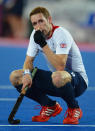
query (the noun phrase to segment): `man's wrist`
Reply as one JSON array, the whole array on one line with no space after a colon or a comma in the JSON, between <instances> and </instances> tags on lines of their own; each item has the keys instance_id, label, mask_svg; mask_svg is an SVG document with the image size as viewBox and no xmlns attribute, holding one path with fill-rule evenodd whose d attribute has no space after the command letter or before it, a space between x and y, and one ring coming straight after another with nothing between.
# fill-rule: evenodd
<instances>
[{"instance_id":1,"label":"man's wrist","mask_svg":"<svg viewBox=\"0 0 95 131\"><path fill-rule=\"evenodd\" d=\"M27 74L31 75L31 71L29 69L25 69L23 75Z\"/></svg>"},{"instance_id":2,"label":"man's wrist","mask_svg":"<svg viewBox=\"0 0 95 131\"><path fill-rule=\"evenodd\" d=\"M44 42L40 44L41 48L45 47L47 44L47 42L45 40Z\"/></svg>"}]
</instances>

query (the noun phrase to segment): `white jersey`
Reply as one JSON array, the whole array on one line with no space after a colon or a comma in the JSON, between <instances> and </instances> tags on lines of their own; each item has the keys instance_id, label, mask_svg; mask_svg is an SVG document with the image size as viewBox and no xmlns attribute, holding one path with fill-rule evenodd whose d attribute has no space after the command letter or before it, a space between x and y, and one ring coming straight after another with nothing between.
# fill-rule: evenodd
<instances>
[{"instance_id":1,"label":"white jersey","mask_svg":"<svg viewBox=\"0 0 95 131\"><path fill-rule=\"evenodd\" d=\"M88 86L88 80L87 76L83 63L81 55L79 49L76 44L71 35L65 28L57 26L53 26L53 32L50 38L49 37L46 41L51 50L56 54L67 54L68 56L66 65L66 69L68 69L75 72L79 72L84 79ZM36 56L38 51L41 50L42 52L42 49L38 44L34 42L34 36L33 38L35 31L34 29L30 37L30 40L29 45L27 51L27 55L33 57L35 57ZM45 57L48 63L48 65L51 71L55 71L55 69L50 63L47 59L46 57Z\"/></svg>"}]
</instances>

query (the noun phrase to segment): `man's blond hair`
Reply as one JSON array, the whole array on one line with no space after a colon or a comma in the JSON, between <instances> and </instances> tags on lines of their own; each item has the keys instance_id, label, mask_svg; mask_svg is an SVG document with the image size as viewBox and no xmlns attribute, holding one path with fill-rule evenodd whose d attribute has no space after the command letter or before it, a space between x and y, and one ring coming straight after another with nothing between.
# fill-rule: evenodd
<instances>
[{"instance_id":1,"label":"man's blond hair","mask_svg":"<svg viewBox=\"0 0 95 131\"><path fill-rule=\"evenodd\" d=\"M50 14L48 10L46 8L42 7L37 7L35 8L31 11L29 16L31 17L33 15L40 13L44 14L43 15L46 19L49 18Z\"/></svg>"}]
</instances>

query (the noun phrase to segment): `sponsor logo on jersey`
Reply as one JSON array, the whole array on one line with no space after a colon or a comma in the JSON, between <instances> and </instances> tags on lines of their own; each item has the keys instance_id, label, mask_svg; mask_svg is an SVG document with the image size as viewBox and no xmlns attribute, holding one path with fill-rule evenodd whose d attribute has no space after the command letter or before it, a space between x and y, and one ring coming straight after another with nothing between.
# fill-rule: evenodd
<instances>
[{"instance_id":1,"label":"sponsor logo on jersey","mask_svg":"<svg viewBox=\"0 0 95 131\"><path fill-rule=\"evenodd\" d=\"M61 44L60 45L61 48L66 48L67 46L67 45L63 43Z\"/></svg>"}]
</instances>

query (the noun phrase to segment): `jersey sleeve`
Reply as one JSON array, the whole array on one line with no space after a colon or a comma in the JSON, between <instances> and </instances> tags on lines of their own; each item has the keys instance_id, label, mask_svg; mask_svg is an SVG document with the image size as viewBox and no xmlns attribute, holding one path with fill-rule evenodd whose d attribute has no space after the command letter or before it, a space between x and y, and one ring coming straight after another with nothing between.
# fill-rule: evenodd
<instances>
[{"instance_id":1,"label":"jersey sleeve","mask_svg":"<svg viewBox=\"0 0 95 131\"><path fill-rule=\"evenodd\" d=\"M37 55L38 49L38 45L34 42L34 38L33 38L35 31L36 30L34 30L31 35L30 37L29 44L27 49L27 53L25 53L29 56L34 57Z\"/></svg>"},{"instance_id":2,"label":"jersey sleeve","mask_svg":"<svg viewBox=\"0 0 95 131\"><path fill-rule=\"evenodd\" d=\"M67 30L63 28L59 28L58 31L57 29L54 35L55 36L54 40L55 38L56 48L56 54L68 54L73 42L73 39L71 35Z\"/></svg>"}]
</instances>

